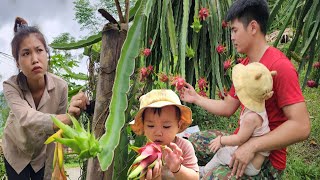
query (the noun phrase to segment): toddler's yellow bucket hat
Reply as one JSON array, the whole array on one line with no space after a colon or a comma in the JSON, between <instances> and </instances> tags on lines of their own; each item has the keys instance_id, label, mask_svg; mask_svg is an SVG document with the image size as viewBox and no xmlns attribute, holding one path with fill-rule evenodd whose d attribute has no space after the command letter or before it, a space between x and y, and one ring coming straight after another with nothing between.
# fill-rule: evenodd
<instances>
[{"instance_id":1,"label":"toddler's yellow bucket hat","mask_svg":"<svg viewBox=\"0 0 320 180\"><path fill-rule=\"evenodd\" d=\"M180 110L181 112L181 116L180 121L182 122L180 128L179 133L185 130L192 122L192 113L190 108L181 104L181 102L177 94L171 90L167 89L159 89L157 90L153 90L146 94L140 97L139 102L140 100L140 107L138 112L135 117L135 118L131 123L130 121L132 131L138 135L142 135L143 133L143 121L142 117L143 113L146 108L161 108L167 106L173 105L177 106Z\"/></svg>"},{"instance_id":2,"label":"toddler's yellow bucket hat","mask_svg":"<svg viewBox=\"0 0 320 180\"><path fill-rule=\"evenodd\" d=\"M271 72L262 64L257 62L253 62L245 66L242 64L238 64L233 67L232 74L232 79L236 94L243 105L247 108L255 112L263 112L265 109L265 100L269 99L273 94L272 87L273 89L273 80L272 75L277 73L273 71Z\"/></svg>"}]
</instances>

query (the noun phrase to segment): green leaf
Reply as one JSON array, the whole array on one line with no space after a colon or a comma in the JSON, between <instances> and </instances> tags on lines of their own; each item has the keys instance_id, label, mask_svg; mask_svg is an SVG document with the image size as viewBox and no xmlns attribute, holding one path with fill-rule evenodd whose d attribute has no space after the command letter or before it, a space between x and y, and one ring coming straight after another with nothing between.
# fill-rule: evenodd
<instances>
[{"instance_id":1,"label":"green leaf","mask_svg":"<svg viewBox=\"0 0 320 180\"><path fill-rule=\"evenodd\" d=\"M101 41L102 35L101 31L100 33L91 36L84 40L81 40L77 42L65 43L53 43L49 45L51 47L55 49L64 50L68 50L82 48L96 43L100 41Z\"/></svg>"},{"instance_id":2,"label":"green leaf","mask_svg":"<svg viewBox=\"0 0 320 180\"><path fill-rule=\"evenodd\" d=\"M128 103L127 94L129 87L130 77L134 70L135 64L134 60L139 54L139 50L140 46L136 43L141 44L141 38L144 26L146 19L149 15L152 7L156 1L154 0L142 0L139 8L135 16L134 21L128 32L127 37L123 45L121 54L118 62L114 84L112 92L112 97L109 108L110 113L105 124L106 130L105 134L100 138L99 143L101 145L102 149L101 153L98 154L98 159L100 163L101 168L104 172L109 167L112 161L114 155L114 151L119 142L120 138L120 133L123 126L125 122L125 111L127 107L127 101Z\"/></svg>"},{"instance_id":3,"label":"green leaf","mask_svg":"<svg viewBox=\"0 0 320 180\"><path fill-rule=\"evenodd\" d=\"M183 3L183 16L181 28L180 37L180 43L179 48L180 46L179 52L180 50L179 57L180 61L181 75L184 79L185 77L185 62L187 39L188 28L189 14L190 7L189 0L184 0Z\"/></svg>"}]
</instances>

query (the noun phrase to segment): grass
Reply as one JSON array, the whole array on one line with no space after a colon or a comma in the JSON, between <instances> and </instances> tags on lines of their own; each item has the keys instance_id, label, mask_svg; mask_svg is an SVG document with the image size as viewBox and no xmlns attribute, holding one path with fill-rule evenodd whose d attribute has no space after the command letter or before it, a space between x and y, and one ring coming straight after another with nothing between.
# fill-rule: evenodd
<instances>
[{"instance_id":1,"label":"grass","mask_svg":"<svg viewBox=\"0 0 320 180\"><path fill-rule=\"evenodd\" d=\"M284 176L285 179L320 179L320 143L320 111L319 107L320 101L320 93L319 88L306 88L303 93L304 95L310 117L311 125L311 133L309 138L305 141L289 146L288 149L287 167Z\"/></svg>"},{"instance_id":2,"label":"grass","mask_svg":"<svg viewBox=\"0 0 320 180\"><path fill-rule=\"evenodd\" d=\"M320 179L320 132L320 107L319 109L320 101L320 92L319 88L306 88L303 92L309 113L310 113L310 119L312 128L310 136L308 139L302 142L292 145L287 148L288 153L287 158L287 167L284 173L283 179L297 180L304 179ZM237 127L237 123L239 115L239 111L229 118L221 117L210 114L201 108L196 106L191 106L193 113L194 125L199 125L201 130L211 129L215 129L224 130L231 133Z\"/></svg>"}]
</instances>

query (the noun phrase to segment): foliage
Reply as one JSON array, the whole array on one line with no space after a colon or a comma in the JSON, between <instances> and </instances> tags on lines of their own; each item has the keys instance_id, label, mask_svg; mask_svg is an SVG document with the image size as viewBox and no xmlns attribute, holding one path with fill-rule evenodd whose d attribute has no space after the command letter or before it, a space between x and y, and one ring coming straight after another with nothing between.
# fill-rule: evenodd
<instances>
[{"instance_id":1,"label":"foliage","mask_svg":"<svg viewBox=\"0 0 320 180\"><path fill-rule=\"evenodd\" d=\"M231 133L235 130L238 125L239 111L238 111L234 114L228 118L215 115L212 114L200 107L195 105L191 105L191 109L193 113L193 117L192 115L193 120L192 125L198 125L200 129L200 130L211 129L222 130Z\"/></svg>"},{"instance_id":2,"label":"foliage","mask_svg":"<svg viewBox=\"0 0 320 180\"><path fill-rule=\"evenodd\" d=\"M61 77L68 82L68 95L69 99L74 95L79 92L79 90L84 88L83 85L79 85L81 81L87 81L89 77L85 74L80 72L78 73L73 72L72 69L79 66L79 61L76 59L80 59L84 57L81 55L72 55L70 51L66 51L65 49L61 49L57 48L53 50L53 54L50 59L50 67L49 71ZM54 38L52 45L58 44L75 43L75 39L71 34L67 33L62 33L62 34Z\"/></svg>"},{"instance_id":3,"label":"foliage","mask_svg":"<svg viewBox=\"0 0 320 180\"><path fill-rule=\"evenodd\" d=\"M91 5L89 0L76 0L72 3L74 3L75 16L75 20L82 26L81 29L87 29L92 31L93 32L99 32L101 27L100 27L103 21L102 21L101 17L102 16L98 17L95 12L97 12L97 7L93 5Z\"/></svg>"},{"instance_id":4,"label":"foliage","mask_svg":"<svg viewBox=\"0 0 320 180\"><path fill-rule=\"evenodd\" d=\"M285 173L284 179L320 179L320 166L319 168L320 161L320 133L319 135L320 127L320 110L318 107L320 100L319 98L320 94L319 90L314 88L306 88L303 93L305 98L308 110L310 115L311 125L311 133L309 138L305 141L289 146L288 149L287 167ZM303 77L300 78L303 79Z\"/></svg>"},{"instance_id":5,"label":"foliage","mask_svg":"<svg viewBox=\"0 0 320 180\"><path fill-rule=\"evenodd\" d=\"M4 161L4 156L2 155L0 155L0 179L5 179L6 177L6 173Z\"/></svg>"},{"instance_id":6,"label":"foliage","mask_svg":"<svg viewBox=\"0 0 320 180\"><path fill-rule=\"evenodd\" d=\"M0 96L0 137L2 137L3 128L4 128L7 118L9 114L10 109L9 108L6 103L6 101L4 97L4 95L1 91Z\"/></svg>"},{"instance_id":7,"label":"foliage","mask_svg":"<svg viewBox=\"0 0 320 180\"><path fill-rule=\"evenodd\" d=\"M133 60L137 57L139 53L137 43L138 42L139 44L142 33L142 28L151 10L151 6L153 5L154 1L141 1L141 5L138 10L132 26L131 27L128 32L128 35L123 45L122 52L119 59L117 69L115 80L112 93L112 97L109 108L109 115L105 124L106 132L100 139L99 143L104 145L102 151L98 156L100 164L102 170L106 170L112 162L114 151L119 142L120 138L119 134L113 132L120 132L125 122L125 115L124 113L127 107L128 100L126 94L129 90L130 85L129 82L129 78L134 70L135 64Z\"/></svg>"},{"instance_id":8,"label":"foliage","mask_svg":"<svg viewBox=\"0 0 320 180\"><path fill-rule=\"evenodd\" d=\"M126 41L127 45L123 46L115 80L109 116L106 125L106 133L103 140L105 144L111 142L109 129L116 127L118 134L114 133L112 137L116 139L113 144L105 148L105 157L99 157L100 162L108 162L102 166L106 167L111 163L114 146L117 146L119 136L124 123L123 118L126 122L132 118L137 108L135 105L139 96L154 88L170 88L170 82L161 83L162 73L168 77L181 77L194 86L197 86L197 81L203 78L209 84L204 95L214 98L218 88L221 93L231 85L229 67L237 63L236 59L243 55L236 54L230 39L230 30L223 21L226 12L232 0L218 1L201 0L197 1L172 1L168 0L158 1L150 1L138 0L135 9L143 9L145 13L137 12ZM319 56L319 22L320 2L313 0L295 1L279 0L269 1L271 15L268 34L278 30L277 38L272 42L274 46L281 46L283 35L287 27L291 27L295 33L291 42L284 46L289 57L298 61L300 66L299 73L308 65L305 78L302 84L304 86L310 74L315 74L315 79L319 84L319 74L311 72L314 59ZM209 117L207 123L202 127L212 127L225 128L229 131L235 127L236 121L232 120L229 125L224 124L225 119L218 118L218 123L212 124L208 121L217 117ZM87 14L78 18L83 19L82 24L86 25L93 16L92 9L86 0L78 1L81 6L89 8ZM203 114L202 118L206 118L205 113L197 109L199 114ZM198 115L195 123L202 117ZM140 76L140 82L137 84L138 76ZM73 44L69 49L76 48ZM88 49L93 43L88 43ZM144 52L139 57L138 52ZM136 38L133 46L132 39ZM125 118L121 113L125 111ZM152 66L152 71L147 69ZM109 0L104 3L111 3ZM132 71L136 72L131 75Z\"/></svg>"}]
</instances>

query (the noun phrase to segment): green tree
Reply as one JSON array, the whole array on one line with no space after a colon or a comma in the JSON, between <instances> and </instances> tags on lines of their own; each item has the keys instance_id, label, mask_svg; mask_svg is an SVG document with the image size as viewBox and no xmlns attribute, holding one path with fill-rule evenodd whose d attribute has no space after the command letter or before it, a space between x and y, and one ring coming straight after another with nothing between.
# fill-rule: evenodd
<instances>
[{"instance_id":1,"label":"green tree","mask_svg":"<svg viewBox=\"0 0 320 180\"><path fill-rule=\"evenodd\" d=\"M2 137L3 129L5 125L7 118L9 114L10 109L9 108L6 103L6 101L4 97L4 95L1 91L0 96L0 137Z\"/></svg>"}]
</instances>

